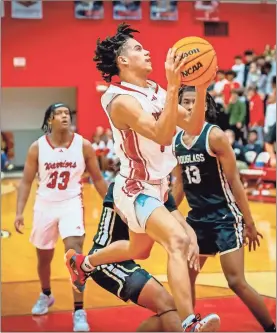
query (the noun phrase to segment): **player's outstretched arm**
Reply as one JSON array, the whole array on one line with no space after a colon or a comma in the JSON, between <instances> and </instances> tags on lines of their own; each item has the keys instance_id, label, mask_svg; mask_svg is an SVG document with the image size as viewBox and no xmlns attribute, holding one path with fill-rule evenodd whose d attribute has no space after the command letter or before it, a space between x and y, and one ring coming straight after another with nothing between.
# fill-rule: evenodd
<instances>
[{"instance_id":1,"label":"player's outstretched arm","mask_svg":"<svg viewBox=\"0 0 277 333\"><path fill-rule=\"evenodd\" d=\"M23 177L19 185L17 199L16 218L14 224L17 232L22 233L20 229L24 224L23 214L25 206L27 202L30 192L32 184L38 170L38 143L36 140L30 147L28 151L26 160L24 168Z\"/></svg>"},{"instance_id":2,"label":"player's outstretched arm","mask_svg":"<svg viewBox=\"0 0 277 333\"><path fill-rule=\"evenodd\" d=\"M119 95L113 100L109 107L110 116L115 126L119 129L126 129L130 128L145 137L159 144L164 146L172 144L172 139L175 133L176 129L178 113L178 93L181 81L181 69L185 60L181 60L180 56L175 57L176 50L169 50L165 64L167 80L167 88L164 109L157 121L151 114L144 111L139 102L134 97L126 95Z\"/></svg>"},{"instance_id":3,"label":"player's outstretched arm","mask_svg":"<svg viewBox=\"0 0 277 333\"><path fill-rule=\"evenodd\" d=\"M221 129L214 127L211 131L209 137L209 144L212 151L217 157L223 169L225 175L230 186L236 202L243 216L245 223L247 235L246 235L249 239L249 250L251 250L251 245L253 245L254 251L256 248L256 242L259 247L259 241L258 236L262 237L262 235L257 232L253 218L250 209L247 197L241 181L238 170L236 164L236 160L234 152L230 144L226 135Z\"/></svg>"},{"instance_id":4,"label":"player's outstretched arm","mask_svg":"<svg viewBox=\"0 0 277 333\"><path fill-rule=\"evenodd\" d=\"M107 192L108 186L101 173L96 155L94 150L91 145L91 144L88 140L84 139L83 142L83 152L87 171L88 171L93 181L95 187L100 196L104 199L105 196Z\"/></svg>"}]
</instances>

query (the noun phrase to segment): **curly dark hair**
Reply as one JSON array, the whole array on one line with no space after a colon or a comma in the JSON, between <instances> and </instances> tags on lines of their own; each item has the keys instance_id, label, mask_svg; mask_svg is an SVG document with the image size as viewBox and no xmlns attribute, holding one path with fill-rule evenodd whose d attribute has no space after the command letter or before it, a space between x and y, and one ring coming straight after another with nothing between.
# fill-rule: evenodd
<instances>
[{"instance_id":1,"label":"curly dark hair","mask_svg":"<svg viewBox=\"0 0 277 333\"><path fill-rule=\"evenodd\" d=\"M219 111L218 112L217 106L212 96L207 92L206 97L207 109L205 115L205 120L209 123L213 124L217 124L218 119L218 115ZM185 92L195 92L195 87L193 86L187 86L183 85L179 90L179 103L181 104L182 99Z\"/></svg>"},{"instance_id":2,"label":"curly dark hair","mask_svg":"<svg viewBox=\"0 0 277 333\"><path fill-rule=\"evenodd\" d=\"M72 112L71 110L66 104L62 103L56 103L52 104L46 109L44 118L43 123L41 128L45 134L46 133L52 132L48 122L49 120L52 116L56 108L57 109L59 107L63 107L61 106L68 108L68 109L70 113L70 117L72 122Z\"/></svg>"},{"instance_id":3,"label":"curly dark hair","mask_svg":"<svg viewBox=\"0 0 277 333\"><path fill-rule=\"evenodd\" d=\"M101 72L103 79L107 82L111 82L112 77L119 74L119 69L117 63L117 58L121 53L124 48L124 45L128 39L133 38L133 33L139 33L139 31L131 28L129 24L123 23L118 26L117 31L115 35L111 37L109 36L105 39L101 41L100 38L97 41L97 46L95 52L95 56L93 60L96 62L96 68Z\"/></svg>"}]
</instances>

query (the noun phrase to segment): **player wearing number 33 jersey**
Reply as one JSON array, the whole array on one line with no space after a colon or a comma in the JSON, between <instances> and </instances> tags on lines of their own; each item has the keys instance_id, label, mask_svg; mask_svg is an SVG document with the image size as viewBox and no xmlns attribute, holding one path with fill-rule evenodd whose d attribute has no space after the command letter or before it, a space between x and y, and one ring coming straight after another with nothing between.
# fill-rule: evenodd
<instances>
[{"instance_id":1,"label":"player wearing number 33 jersey","mask_svg":"<svg viewBox=\"0 0 277 333\"><path fill-rule=\"evenodd\" d=\"M50 281L50 266L57 240L60 235L66 251L70 248L74 248L78 253L82 252L85 231L83 210L81 178L86 168L91 176L96 189L103 199L107 191L107 186L101 174L96 156L90 142L71 130L71 123L72 113L69 107L62 103L55 103L46 110L42 128L45 134L32 144L27 154L23 176L18 189L17 206L17 211L14 224L17 232L22 233L21 229L24 224L23 212L36 174L38 174L38 187L35 200L33 224L30 241L36 248L38 263L37 267L42 291L32 310L32 315L43 315L47 313L49 308L54 302L54 298L51 292ZM73 331L89 331L89 327L83 307L83 298L74 293Z\"/></svg>"}]
</instances>

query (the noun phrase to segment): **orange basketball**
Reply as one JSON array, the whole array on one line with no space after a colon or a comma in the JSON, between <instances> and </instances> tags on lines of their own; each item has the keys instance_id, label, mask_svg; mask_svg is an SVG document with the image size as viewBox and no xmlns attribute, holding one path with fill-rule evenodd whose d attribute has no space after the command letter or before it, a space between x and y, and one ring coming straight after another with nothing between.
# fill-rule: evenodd
<instances>
[{"instance_id":1,"label":"orange basketball","mask_svg":"<svg viewBox=\"0 0 277 333\"><path fill-rule=\"evenodd\" d=\"M172 46L177 49L176 55L182 53L182 57L187 57L187 61L182 71L182 83L186 85L195 86L201 85L210 80L212 76L215 72L217 65L217 60L216 53L212 45L207 41L199 37L187 37L180 40Z\"/></svg>"}]
</instances>

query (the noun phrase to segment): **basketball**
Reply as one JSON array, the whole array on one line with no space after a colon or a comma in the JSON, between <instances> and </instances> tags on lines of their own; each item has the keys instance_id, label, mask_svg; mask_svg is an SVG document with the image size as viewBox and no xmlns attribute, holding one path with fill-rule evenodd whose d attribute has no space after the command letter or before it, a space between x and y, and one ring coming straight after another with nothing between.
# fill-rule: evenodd
<instances>
[{"instance_id":1,"label":"basketball","mask_svg":"<svg viewBox=\"0 0 277 333\"><path fill-rule=\"evenodd\" d=\"M176 53L177 55L181 53L183 57L188 57L187 61L183 68L182 73L182 83L186 85L195 86L201 85L210 80L216 69L217 63L217 58L216 53L212 45L207 41L199 37L187 37L180 40L174 44L173 48L177 49Z\"/></svg>"}]
</instances>

